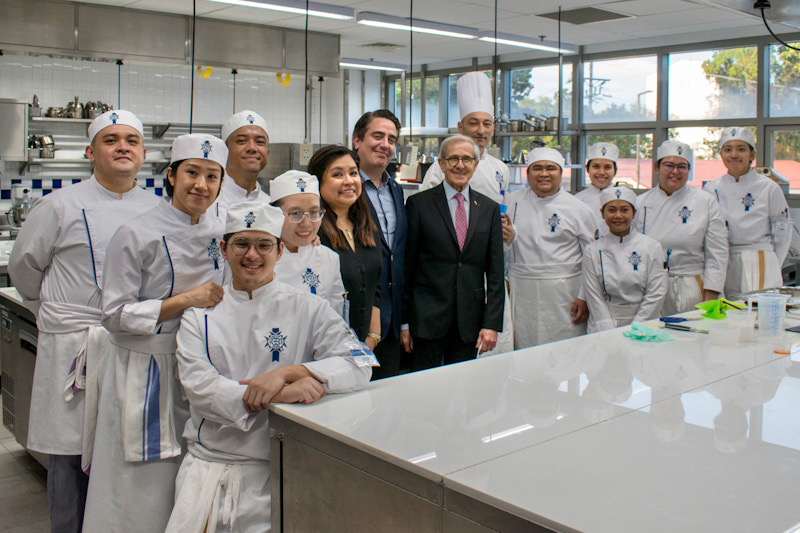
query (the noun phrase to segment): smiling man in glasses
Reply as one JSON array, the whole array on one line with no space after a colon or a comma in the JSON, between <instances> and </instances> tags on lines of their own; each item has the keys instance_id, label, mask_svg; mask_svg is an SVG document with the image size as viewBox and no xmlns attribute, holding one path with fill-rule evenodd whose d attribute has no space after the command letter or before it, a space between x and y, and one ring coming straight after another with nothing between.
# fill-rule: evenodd
<instances>
[{"instance_id":1,"label":"smiling man in glasses","mask_svg":"<svg viewBox=\"0 0 800 533\"><path fill-rule=\"evenodd\" d=\"M728 255L728 240L726 227L715 198L697 187L687 185L693 157L691 148L686 144L673 140L666 140L657 149L656 168L659 186L637 197L635 224L636 230L659 241L667 254L668 288L662 312L666 316L692 310L697 303L718 298L724 289Z\"/></svg>"},{"instance_id":2,"label":"smiling man in glasses","mask_svg":"<svg viewBox=\"0 0 800 533\"><path fill-rule=\"evenodd\" d=\"M224 530L243 531L268 530L270 521L269 466L269 403L312 403L328 393L343 393L363 388L370 379L372 355L327 302L274 279L274 268L284 248L277 236L282 233L285 216L280 210L258 201L231 205L228 211L222 252L233 274L222 301L214 308L191 308L184 313L177 341L177 356L180 379L190 403L190 417L183 434L189 448L177 475L175 506L166 531L174 532Z\"/></svg>"},{"instance_id":3,"label":"smiling man in glasses","mask_svg":"<svg viewBox=\"0 0 800 533\"><path fill-rule=\"evenodd\" d=\"M498 332L503 330L503 309L504 303L502 229L498 204L472 189L469 184L480 156L479 148L471 138L458 134L442 142L438 162L444 173L444 181L435 187L411 196L407 203L409 233L405 261L406 294L401 342L405 351L412 351L412 370L420 370L476 358L476 354L492 350L496 346Z\"/></svg>"},{"instance_id":4,"label":"smiling man in glasses","mask_svg":"<svg viewBox=\"0 0 800 533\"><path fill-rule=\"evenodd\" d=\"M309 292L328 300L337 312L342 316L345 290L340 271L339 255L325 245L311 245L316 239L325 211L321 206L319 191L319 183L316 177L303 171L291 170L273 179L270 183L270 194L273 205L280 208L285 216L281 237L284 248L283 254L275 267L275 276L281 281L303 292Z\"/></svg>"}]
</instances>

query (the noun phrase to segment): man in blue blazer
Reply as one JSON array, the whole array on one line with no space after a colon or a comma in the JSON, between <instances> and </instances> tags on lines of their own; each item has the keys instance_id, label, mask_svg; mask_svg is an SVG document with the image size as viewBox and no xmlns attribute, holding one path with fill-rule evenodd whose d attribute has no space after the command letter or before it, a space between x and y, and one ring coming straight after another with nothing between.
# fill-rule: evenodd
<instances>
[{"instance_id":1,"label":"man in blue blazer","mask_svg":"<svg viewBox=\"0 0 800 533\"><path fill-rule=\"evenodd\" d=\"M437 186L409 197L406 207L408 218L408 238L405 261L405 285L404 322L401 338L404 349L412 352L412 371L473 359L480 353L492 350L497 342L497 334L503 327L504 292L502 227L498 203L472 189L469 184L480 156L479 149L471 138L457 134L442 143L438 163L444 172L444 181Z\"/></svg>"},{"instance_id":2,"label":"man in blue blazer","mask_svg":"<svg viewBox=\"0 0 800 533\"><path fill-rule=\"evenodd\" d=\"M381 365L373 371L373 380L400 374L400 330L404 288L404 258L407 235L407 221L402 187L385 171L393 157L401 123L392 112L385 109L365 113L355 124L352 141L359 158L359 166L362 182L362 193L366 198L372 217L381 230L381 241L383 257L383 264L380 282L381 300L381 335L374 351Z\"/></svg>"}]
</instances>

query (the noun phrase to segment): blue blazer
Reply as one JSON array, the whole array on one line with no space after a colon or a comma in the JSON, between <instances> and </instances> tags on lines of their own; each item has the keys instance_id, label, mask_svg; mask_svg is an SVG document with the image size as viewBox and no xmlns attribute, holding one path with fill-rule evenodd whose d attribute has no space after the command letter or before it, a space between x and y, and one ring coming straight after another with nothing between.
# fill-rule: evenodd
<instances>
[{"instance_id":1,"label":"blue blazer","mask_svg":"<svg viewBox=\"0 0 800 533\"><path fill-rule=\"evenodd\" d=\"M384 339L390 330L394 332L396 338L400 337L400 326L402 322L402 312L404 296L404 259L408 229L403 190L391 176L387 183L390 189L396 212L397 221L392 249L390 248L381 231L381 244L383 255L383 267L380 280L381 302L380 310L381 316L381 335ZM365 196L372 218L380 231L380 225L377 212L363 186L361 194Z\"/></svg>"}]
</instances>

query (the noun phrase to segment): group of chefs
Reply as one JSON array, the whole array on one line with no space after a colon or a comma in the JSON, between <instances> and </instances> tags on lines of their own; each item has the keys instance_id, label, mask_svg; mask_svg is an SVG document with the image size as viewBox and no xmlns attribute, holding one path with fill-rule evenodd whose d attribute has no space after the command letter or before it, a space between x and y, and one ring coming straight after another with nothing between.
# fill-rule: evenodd
<instances>
[{"instance_id":1,"label":"group of chefs","mask_svg":"<svg viewBox=\"0 0 800 533\"><path fill-rule=\"evenodd\" d=\"M687 185L693 159L690 146L669 140L657 149L658 187L638 197L629 188L612 186L620 151L611 143L590 146L586 166L591 185L575 197L561 187L565 159L557 149L537 148L528 153L528 188L508 194L509 168L486 150L495 130L490 80L482 73L469 73L458 80L459 136L443 143L439 159L426 174L419 197L405 207L400 187L386 171L399 135L399 122L387 110L366 114L354 139L354 160L362 160L358 186L343 185L362 192L381 238L380 328L360 339L348 325L347 300L336 253L319 243L316 233L325 214L319 177L293 169L271 181L269 196L256 179L267 163L269 138L265 119L252 111L236 113L222 126L221 137L199 134L180 135L173 143L164 200L135 185L145 154L142 122L124 109L106 112L89 124L86 156L94 164L91 178L43 197L34 207L14 247L8 269L15 287L37 318L39 340L27 447L49 455L48 490L53 531L261 531L270 529L268 405L272 402L311 403L326 394L360 390L375 372L382 378L402 372L403 352L411 352L412 370L537 345L587 333L606 329L692 309L700 301L778 285L791 234L788 207L778 185L754 171L755 137L747 128L725 128L719 148L728 173L700 189ZM423 308L458 300L457 310L431 335L436 316L414 317L415 295L426 291ZM414 365L415 345L439 358ZM439 269L476 274L442 282ZM466 355L451 360L445 352L460 342ZM451 237L435 241L421 224ZM429 258L418 259L427 239Z\"/></svg>"}]
</instances>

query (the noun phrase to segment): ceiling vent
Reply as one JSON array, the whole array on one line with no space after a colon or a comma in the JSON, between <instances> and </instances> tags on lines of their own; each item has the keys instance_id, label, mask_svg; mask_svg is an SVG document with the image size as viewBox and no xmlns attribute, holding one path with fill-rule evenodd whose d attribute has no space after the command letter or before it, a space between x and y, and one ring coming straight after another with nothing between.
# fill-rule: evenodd
<instances>
[{"instance_id":1,"label":"ceiling vent","mask_svg":"<svg viewBox=\"0 0 800 533\"><path fill-rule=\"evenodd\" d=\"M587 7L561 11L561 21L572 24L577 25L600 22L625 18L630 18L630 15L627 15L592 7ZM559 12L552 12L554 13L541 14L537 16L555 20L559 20Z\"/></svg>"},{"instance_id":2,"label":"ceiling vent","mask_svg":"<svg viewBox=\"0 0 800 533\"><path fill-rule=\"evenodd\" d=\"M405 45L399 44L381 42L372 43L361 45L363 47L370 48L374 48L388 51L400 49L405 47Z\"/></svg>"}]
</instances>

